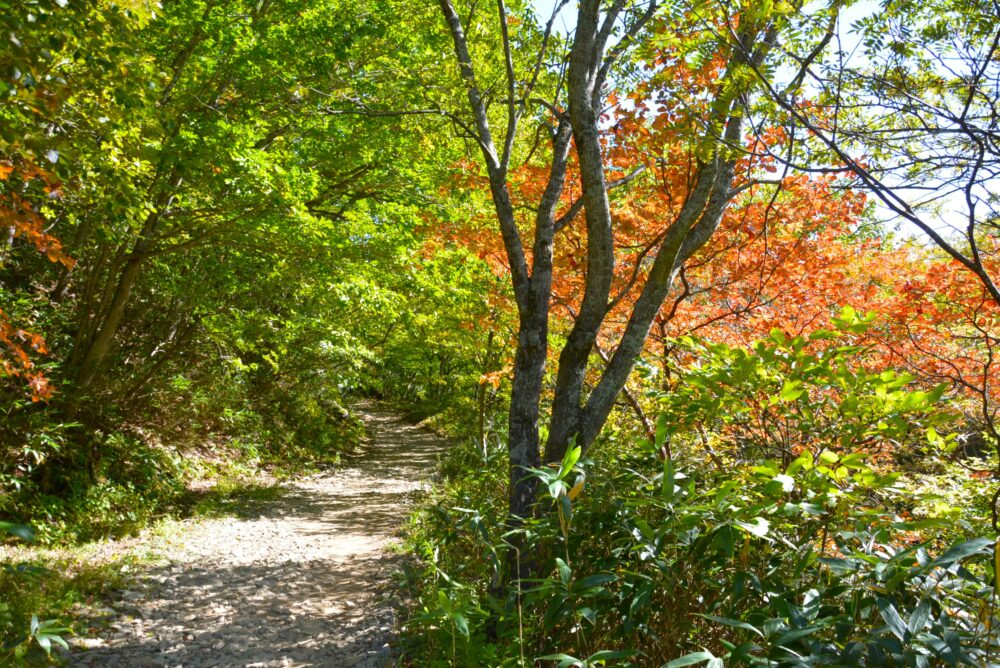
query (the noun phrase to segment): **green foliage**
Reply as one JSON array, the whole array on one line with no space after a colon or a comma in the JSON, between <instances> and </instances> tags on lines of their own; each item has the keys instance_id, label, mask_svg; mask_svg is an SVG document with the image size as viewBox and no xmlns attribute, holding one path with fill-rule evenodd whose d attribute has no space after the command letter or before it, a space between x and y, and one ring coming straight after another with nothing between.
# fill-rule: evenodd
<instances>
[{"instance_id":1,"label":"green foliage","mask_svg":"<svg viewBox=\"0 0 1000 668\"><path fill-rule=\"evenodd\" d=\"M928 429L951 418L935 404L941 391L920 389L907 376L888 371L870 372L851 364L857 351L848 338L868 325L848 312L835 322L836 329L805 339L775 334L746 351L689 340L685 343L692 365L678 378L675 392L657 397L664 410L654 442L625 438L605 441L592 462L571 449L561 466L534 470L543 494L535 517L512 529L489 510L503 503L497 483L505 471L495 465L473 477L458 470L447 492L423 513L412 535L427 570L410 575L417 602L408 622L413 663L421 665L525 665L542 660L558 665L832 665L979 665L995 653L994 536L977 536L984 524L976 512L929 513L930 500L912 492L912 482L890 468L893 458L871 456L882 448L918 443L927 454L947 455L949 438L927 439ZM515 544L522 547L514 560L531 562L536 575L502 598L493 586ZM673 458L660 459L669 438ZM757 431L761 421L776 428Z\"/></svg>"},{"instance_id":2,"label":"green foliage","mask_svg":"<svg viewBox=\"0 0 1000 668\"><path fill-rule=\"evenodd\" d=\"M29 665L33 652L40 649L47 657L51 655L53 643L68 650L68 645L62 636L72 629L61 625L57 619L39 620L37 615L31 614L30 619L26 624L21 610L13 609L10 602L6 600L0 602L0 665ZM39 589L39 582L54 575L45 568L23 564L14 567L4 564L0 580L0 590L8 590L7 584L22 588L27 587ZM31 527L7 522L0 522L0 533L6 533L26 541L34 540L35 534Z\"/></svg>"},{"instance_id":3,"label":"green foliage","mask_svg":"<svg viewBox=\"0 0 1000 668\"><path fill-rule=\"evenodd\" d=\"M434 200L444 169L458 154L428 137L415 118L342 114L377 93L406 106L420 93L398 77L401 60L435 58L417 32L397 26L395 2L357 3L348 1L208 3L192 0L160 7L142 2L86 5L38 0L0 20L13 45L0 58L0 218L7 221L13 193L21 197L76 261L71 270L53 264L18 239L0 251L0 311L44 336L51 352L38 363L57 391L51 402L31 404L7 377L0 378L0 513L35 522L44 541L132 532L176 501L183 476L180 460L227 456L285 469L332 464L357 442L359 428L344 409L346 393L375 391L447 405L451 359L460 359L437 334L467 317L480 270L449 259L422 259L415 229ZM413 393L381 380L408 366L416 375ZM27 183L15 176L37 168L47 177ZM414 351L432 364L409 364ZM447 325L434 313L449 308Z\"/></svg>"},{"instance_id":4,"label":"green foliage","mask_svg":"<svg viewBox=\"0 0 1000 668\"><path fill-rule=\"evenodd\" d=\"M34 525L41 543L90 540L103 537L129 535L146 525L153 516L175 501L183 489L184 474L181 461L164 450L151 447L140 440L112 433L94 445L101 455L79 463L80 469L77 474L62 477L57 484L63 491L59 494L41 492L38 486L41 482L21 489L12 499L16 514Z\"/></svg>"},{"instance_id":5,"label":"green foliage","mask_svg":"<svg viewBox=\"0 0 1000 668\"><path fill-rule=\"evenodd\" d=\"M679 434L691 436L720 464L719 456L741 461L780 460L787 466L800 452L809 452L813 459L831 458L832 465L843 455L857 453L890 456L902 449L926 447L928 438L937 434L933 427L948 423L949 414L936 406L947 386L942 384L930 389L918 387L911 375L883 369L869 370L861 363L863 350L852 342L869 329L871 319L848 309L833 320L834 330L816 330L808 336L789 337L779 330L747 349L685 338L679 342L685 358L695 360L674 389L659 396L660 417L670 439ZM713 443L723 440L728 449L720 455L714 453ZM847 466L833 467L842 474L847 474Z\"/></svg>"},{"instance_id":6,"label":"green foliage","mask_svg":"<svg viewBox=\"0 0 1000 668\"><path fill-rule=\"evenodd\" d=\"M13 233L0 248L0 311L45 337L52 354L30 358L58 389L52 402L29 402L10 378L0 377L0 530L52 545L134 533L162 514L231 512L234 495L268 500L278 491L252 481L261 468L278 474L333 464L359 441L361 427L345 410L352 395L372 395L398 403L437 428L475 439L455 451L443 469L453 482L415 523L413 545L423 562L412 574L411 657L420 665L722 665L911 665L983 663L994 639L995 536L977 536L991 507L957 466L943 386L919 385L906 373L866 367L858 342L870 319L847 308L828 330L793 338L778 330L746 350L687 338L677 342L676 383L643 399L659 416L651 443L614 430L593 462L572 446L560 465L531 470L542 491L536 515L515 526L503 522L508 468L502 460L509 349L519 326L500 281L485 261L423 229L463 218L483 203L481 192L450 196L457 177L474 180L462 157L479 150L460 114L465 92L434 6L388 0L99 2L27 1L0 15L6 47L0 61L0 222L29 210L76 261L56 265ZM878 167L942 108L965 125L989 117L988 95L970 97L960 115L947 109L966 96L963 79L944 77L934 60L953 56L953 26L971 45L989 41L996 29L984 2L892 3L860 26L877 78L862 68L844 78L856 98L896 106L908 116L895 140L878 115L855 118L882 136L869 153ZM718 28L740 17L740 31L770 25L787 65L762 64L764 77L797 70L847 2L818 7L766 0L731 7L698 1L664 3L634 53L610 78L621 94L636 86L640 63L670 60L726 70L719 99L725 103L753 88L751 67L719 51ZM499 135L507 119L505 40L511 44L512 92L563 101L565 80L553 63L568 53L569 37L557 30L537 77L529 77L544 39L531 2L512 1L503 33L464 7L486 114ZM12 563L0 576L1 660L48 652L64 630L50 619L107 580ZM669 122L690 159L717 156L716 127L701 128L705 94L661 101L654 123ZM512 164L544 169L548 154L541 134L513 145ZM914 159L913 178L981 171L962 155L941 164ZM746 102L757 128L785 115L774 98ZM788 153L826 164L841 158L799 141ZM522 133L551 123L549 112L523 107ZM503 594L503 577L523 569L534 575ZM641 15L632 5L610 28L618 33ZM185 487L201 475L220 483L197 495ZM842 98L821 85L817 108ZM912 87L933 106L911 110ZM535 215L515 197L518 223ZM906 33L914 18L924 51ZM802 95L803 78L782 94Z\"/></svg>"},{"instance_id":7,"label":"green foliage","mask_svg":"<svg viewBox=\"0 0 1000 668\"><path fill-rule=\"evenodd\" d=\"M785 470L773 463L725 476L709 473L688 476L669 467L655 473L657 461L651 453L632 451L621 463L605 462L573 504L573 533L567 536L559 519L543 518L524 530L532 550L552 542L563 543L568 558L552 558L545 577L526 583L521 600L493 600L488 590L491 563L504 556L503 528L484 519L484 512L461 507L448 511L439 504L422 526L427 553L435 553L433 580L421 582L419 612L408 620L412 637L420 639L414 658L419 664L452 645L456 665L473 665L492 653L506 661L495 665L518 665L521 628L528 658L547 648L563 648L568 656L614 657L613 665L659 665L686 655L693 664L718 657L728 665L929 665L934 662L980 666L986 651L998 651L988 630L996 621L993 599L993 538L982 538L934 548L919 532L933 531L946 522L909 522L876 506L872 494L893 494L887 483L858 461L846 477L803 456ZM497 646L486 643L486 627L498 619L500 634ZM457 628L445 623L458 607L465 622ZM470 554L491 554L470 565ZM634 650L636 664L625 659Z\"/></svg>"},{"instance_id":8,"label":"green foliage","mask_svg":"<svg viewBox=\"0 0 1000 668\"><path fill-rule=\"evenodd\" d=\"M47 663L45 646L39 643L37 634L40 630L43 636L57 634L62 637L74 632L78 634L87 632L76 620L83 611L86 618L93 611L89 608L124 586L127 572L140 564L135 555L121 555L113 559L84 551L56 558L43 554L14 553L20 557L4 565L0 571L0 592L3 600L0 604L0 665L40 665ZM50 648L61 644L54 637L50 637Z\"/></svg>"}]
</instances>

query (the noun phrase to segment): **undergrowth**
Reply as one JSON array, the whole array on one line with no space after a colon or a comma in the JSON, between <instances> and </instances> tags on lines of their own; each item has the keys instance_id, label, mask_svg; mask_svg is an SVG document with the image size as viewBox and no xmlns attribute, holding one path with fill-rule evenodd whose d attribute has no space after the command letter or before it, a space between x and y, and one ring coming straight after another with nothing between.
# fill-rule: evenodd
<instances>
[{"instance_id":1,"label":"undergrowth","mask_svg":"<svg viewBox=\"0 0 1000 668\"><path fill-rule=\"evenodd\" d=\"M283 479L337 465L342 453L357 449L363 430L361 423L343 412L334 418L302 424L292 433L278 433L273 424L267 434L250 431L204 447L172 447L151 439L117 433L98 437L97 447L76 449L87 454L89 466L76 468L51 460L61 474L59 478L48 477L44 466L31 471L32 475L19 478L0 499L5 525L22 528L0 544L0 665L42 664L63 635L89 635L93 608L112 591L121 587L149 556L135 548L145 541L128 539L141 533L163 536L184 529L176 520L251 514L281 495Z\"/></svg>"},{"instance_id":2,"label":"undergrowth","mask_svg":"<svg viewBox=\"0 0 1000 668\"><path fill-rule=\"evenodd\" d=\"M491 508L502 507L502 465L452 481L413 521L410 546L423 565L408 572L413 604L407 622L409 666L674 666L708 664L794 666L818 665L883 666L980 665L1000 650L992 631L997 621L992 591L994 536L976 537L984 526L982 516L909 518L926 512L900 481L878 476L860 459L821 462L803 458L784 468L772 462L723 477L688 460L665 466L651 449L616 449L613 455L542 472L543 513L513 534ZM521 558L534 560L536 574L504 595L493 588L517 545ZM833 477L841 466L851 469L836 485ZM898 512L877 509L875 499L883 506L907 508Z\"/></svg>"},{"instance_id":3,"label":"undergrowth","mask_svg":"<svg viewBox=\"0 0 1000 668\"><path fill-rule=\"evenodd\" d=\"M1000 658L995 577L999 567L983 481L968 472L995 469L997 461L954 456L953 412L940 404L941 388L921 388L903 373L866 371L848 363L850 348L833 346L817 351L807 339L776 336L749 351L698 344L700 360L678 387L655 398L659 417L651 440L612 427L586 458L572 448L563 462L533 470L539 500L535 515L514 526L505 522L507 462L502 450L483 454L471 439L453 450L442 467L446 482L411 521L408 546L420 563L407 572L412 604L406 618L407 666L622 666L668 668L687 666L887 666L910 667L995 665ZM915 460L900 465L900 452Z\"/></svg>"}]
</instances>

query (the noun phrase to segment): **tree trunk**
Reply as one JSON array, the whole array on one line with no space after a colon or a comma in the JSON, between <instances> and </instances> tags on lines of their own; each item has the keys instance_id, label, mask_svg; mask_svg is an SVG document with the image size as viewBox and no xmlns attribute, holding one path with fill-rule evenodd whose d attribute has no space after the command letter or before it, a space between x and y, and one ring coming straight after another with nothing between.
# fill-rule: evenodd
<instances>
[{"instance_id":1,"label":"tree trunk","mask_svg":"<svg viewBox=\"0 0 1000 668\"><path fill-rule=\"evenodd\" d=\"M100 302L102 313L95 314L86 335L77 337L77 346L70 357L74 370L74 392L66 406L67 417L71 419L75 416L88 390L97 376L101 365L110 351L133 289L140 275L146 259L145 254L149 245L149 238L156 230L161 215L159 209L148 215L141 232L115 281L112 280L113 274L107 277L106 296ZM108 301L106 310L102 307ZM113 285L113 290L107 290Z\"/></svg>"},{"instance_id":2,"label":"tree trunk","mask_svg":"<svg viewBox=\"0 0 1000 668\"><path fill-rule=\"evenodd\" d=\"M522 322L514 364L514 375L509 414L509 457L510 475L509 512L516 521L530 516L533 511L536 487L535 480L525 468L540 466L539 427L539 410L545 362L547 323L536 318L530 318L535 322Z\"/></svg>"},{"instance_id":3,"label":"tree trunk","mask_svg":"<svg viewBox=\"0 0 1000 668\"><path fill-rule=\"evenodd\" d=\"M129 297L142 268L144 258L132 256L126 263L120 275L109 310L92 342L83 355L75 379L75 388L78 396L86 392L93 381L100 366L110 349L115 334L128 302Z\"/></svg>"},{"instance_id":4,"label":"tree trunk","mask_svg":"<svg viewBox=\"0 0 1000 668\"><path fill-rule=\"evenodd\" d=\"M558 119L558 127L549 127L552 144L552 164L547 185L536 212L530 268L507 186L508 172L522 101L518 99L519 86L512 58L503 0L497 2L507 75L508 119L502 153L496 149L484 95L479 89L462 20L451 0L439 0L453 43L472 118L462 126L479 144L507 257L520 322L509 417L509 525L515 526L535 512L537 482L527 469L540 466L539 420L546 360L556 213L564 184L571 136L578 155L587 233L587 267L583 298L574 324L560 355L544 461L560 461L572 441L587 449L601 430L640 353L654 318L661 307L681 266L716 230L730 196L735 159L721 149L697 165L696 184L678 216L665 233L625 331L595 389L583 400L584 379L596 341L608 312L615 265L614 236L599 123L604 84L612 65L655 14L660 3L649 0L643 12L621 19L627 0L604 3L599 0L580 0L567 77L568 113L559 110L559 99L542 105ZM741 85L723 85L710 110L708 141L722 128L725 144L739 145L742 120ZM510 555L518 559L517 574L522 578L531 572L532 555ZM742 49L750 49L756 35L747 30L737 39ZM610 50L607 43L613 35L619 40ZM531 80L524 100L530 99ZM624 21L624 34L617 28Z\"/></svg>"}]
</instances>

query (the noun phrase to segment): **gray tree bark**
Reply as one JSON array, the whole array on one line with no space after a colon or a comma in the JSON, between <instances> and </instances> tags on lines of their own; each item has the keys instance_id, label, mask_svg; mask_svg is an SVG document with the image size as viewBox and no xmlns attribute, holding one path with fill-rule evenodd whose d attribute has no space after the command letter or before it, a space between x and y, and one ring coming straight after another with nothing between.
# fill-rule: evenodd
<instances>
[{"instance_id":1,"label":"gray tree bark","mask_svg":"<svg viewBox=\"0 0 1000 668\"><path fill-rule=\"evenodd\" d=\"M461 18L450 0L438 0L452 39L473 122L474 132L487 172L493 202L510 269L520 326L515 356L509 420L510 514L513 524L532 514L536 499L536 482L526 469L562 459L571 442L589 449L603 427L642 350L650 328L684 262L704 244L717 229L731 194L743 124L746 88L723 80L706 124L717 145L711 156L697 165L695 185L677 218L664 233L647 280L642 286L626 328L595 388L584 398L584 378L609 308L615 263L613 221L608 189L629 182L640 170L611 184L606 181L599 123L604 85L615 60L634 42L658 9L658 0L636 2L624 23L623 35L614 46L607 45L630 1L616 0L609 5L598 0L580 0L575 34L569 57L566 96L569 109L559 110L559 99L541 104L558 118L558 125L550 131L552 162L535 217L530 269L507 187L509 165L518 124L544 57L540 53L526 91L518 96L503 0L497 0L507 74L508 114L502 154L496 148L483 95L480 91ZM583 209L587 233L587 270L583 298L572 329L560 353L544 459L540 454L539 423L547 355L555 234ZM774 36L748 26L742 28L729 64L738 66L745 58L762 59ZM583 195L561 219L555 218L566 175L571 143L577 150ZM556 16L553 12L543 44ZM724 76L732 77L732 66Z\"/></svg>"}]
</instances>

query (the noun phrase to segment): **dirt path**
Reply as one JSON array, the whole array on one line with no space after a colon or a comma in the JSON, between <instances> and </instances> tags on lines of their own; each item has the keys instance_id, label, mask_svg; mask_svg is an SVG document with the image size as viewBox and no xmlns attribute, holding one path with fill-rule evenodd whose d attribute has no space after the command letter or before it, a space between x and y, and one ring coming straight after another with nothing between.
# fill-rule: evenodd
<instances>
[{"instance_id":1,"label":"dirt path","mask_svg":"<svg viewBox=\"0 0 1000 668\"><path fill-rule=\"evenodd\" d=\"M276 501L239 517L213 519L193 525L180 550L170 553L170 565L145 573L142 586L123 593L123 600L113 605L119 615L104 638L88 641L92 648L72 652L69 665L108 668L176 668L303 666L332 667L392 665L394 649L391 573L397 560L385 550L407 513L407 505L423 486L444 446L440 438L406 423L382 407L367 405L359 409L373 437L365 456L334 472L310 477L294 484Z\"/></svg>"}]
</instances>

